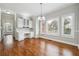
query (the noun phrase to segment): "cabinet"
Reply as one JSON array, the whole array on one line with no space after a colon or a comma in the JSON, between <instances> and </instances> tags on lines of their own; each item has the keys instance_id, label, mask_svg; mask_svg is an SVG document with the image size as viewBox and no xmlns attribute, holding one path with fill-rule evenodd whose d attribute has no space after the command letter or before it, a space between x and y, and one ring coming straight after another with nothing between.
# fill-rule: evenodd
<instances>
[{"instance_id":1,"label":"cabinet","mask_svg":"<svg viewBox=\"0 0 79 59\"><path fill-rule=\"evenodd\" d=\"M34 37L33 24L33 20L29 18L25 18L27 19L20 17L16 19L18 20L17 21L16 24L17 22L16 34L15 35L17 40L20 41L25 39L26 38L33 38Z\"/></svg>"}]
</instances>

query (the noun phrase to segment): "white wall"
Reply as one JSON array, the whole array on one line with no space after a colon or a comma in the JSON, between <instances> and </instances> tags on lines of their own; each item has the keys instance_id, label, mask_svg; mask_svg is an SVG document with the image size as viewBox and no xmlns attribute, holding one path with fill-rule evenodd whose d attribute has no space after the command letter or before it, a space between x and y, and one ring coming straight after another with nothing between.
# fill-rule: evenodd
<instances>
[{"instance_id":1,"label":"white wall","mask_svg":"<svg viewBox=\"0 0 79 59\"><path fill-rule=\"evenodd\" d=\"M58 10L55 11L47 14L44 16L46 17L46 21L51 19L55 17L58 17L59 15L59 17L66 14L73 13L75 14L75 23L74 21L75 25L74 23L75 31L74 30L75 36L74 34L75 38L70 38L66 37L68 38L62 37L60 36L62 35L56 36L44 34L40 33L42 34L39 36L49 38L52 40L53 39L57 41L61 41L75 45L79 44L79 40L77 36L78 36L79 32L78 34L79 26L78 27L79 23L79 4L75 4L73 5L68 7ZM61 27L60 26L60 28L61 28ZM61 32L61 31L60 30L60 32ZM77 43L77 41L78 41L78 42Z\"/></svg>"},{"instance_id":2,"label":"white wall","mask_svg":"<svg viewBox=\"0 0 79 59\"><path fill-rule=\"evenodd\" d=\"M34 17L33 20L34 18L34 33L35 33L34 37L37 38L39 37L39 22L38 17Z\"/></svg>"},{"instance_id":3,"label":"white wall","mask_svg":"<svg viewBox=\"0 0 79 59\"><path fill-rule=\"evenodd\" d=\"M1 40L1 12L0 13L0 42ZM1 7L0 10L1 11Z\"/></svg>"},{"instance_id":4,"label":"white wall","mask_svg":"<svg viewBox=\"0 0 79 59\"><path fill-rule=\"evenodd\" d=\"M77 38L77 43L79 47L79 4L77 4L77 10L76 15L77 13L76 17L77 19L76 22L76 26L75 24L77 31L76 29L76 33L75 37Z\"/></svg>"}]
</instances>

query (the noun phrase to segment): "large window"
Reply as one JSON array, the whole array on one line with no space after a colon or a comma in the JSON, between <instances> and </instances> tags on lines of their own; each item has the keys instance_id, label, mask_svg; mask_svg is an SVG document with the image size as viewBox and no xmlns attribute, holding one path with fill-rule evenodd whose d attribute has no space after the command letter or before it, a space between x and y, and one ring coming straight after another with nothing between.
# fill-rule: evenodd
<instances>
[{"instance_id":1,"label":"large window","mask_svg":"<svg viewBox=\"0 0 79 59\"><path fill-rule=\"evenodd\" d=\"M57 34L55 35L59 34L59 18L53 18L55 19L48 20L46 23L47 29L47 33L50 34Z\"/></svg>"},{"instance_id":2,"label":"large window","mask_svg":"<svg viewBox=\"0 0 79 59\"><path fill-rule=\"evenodd\" d=\"M74 14L70 14L68 15L62 16L62 35L69 37L67 36L72 37L74 34L74 23L73 22L74 18Z\"/></svg>"},{"instance_id":3,"label":"large window","mask_svg":"<svg viewBox=\"0 0 79 59\"><path fill-rule=\"evenodd\" d=\"M41 20L40 23L40 31L42 34L46 33L46 20Z\"/></svg>"},{"instance_id":4,"label":"large window","mask_svg":"<svg viewBox=\"0 0 79 59\"><path fill-rule=\"evenodd\" d=\"M66 37L73 38L74 36L74 14L72 13L70 14L64 15L59 17L53 18L49 20L42 20L41 23L41 32L46 34L47 33L49 35L56 35L56 36L60 35L62 37Z\"/></svg>"}]
</instances>

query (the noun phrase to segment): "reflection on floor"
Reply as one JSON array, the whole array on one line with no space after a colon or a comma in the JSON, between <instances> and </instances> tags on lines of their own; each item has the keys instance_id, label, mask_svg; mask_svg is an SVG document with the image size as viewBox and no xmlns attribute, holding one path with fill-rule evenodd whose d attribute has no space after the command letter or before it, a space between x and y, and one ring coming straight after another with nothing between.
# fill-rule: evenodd
<instances>
[{"instance_id":1,"label":"reflection on floor","mask_svg":"<svg viewBox=\"0 0 79 59\"><path fill-rule=\"evenodd\" d=\"M67 56L65 55L70 56L74 55L78 56L79 55L79 51L76 46L67 45L67 44L60 43L53 41L40 38L41 39L26 39L23 41L17 42L19 41L14 41L14 42L11 46L9 45L10 46L9 48L6 44L5 46L1 41L0 46L0 55L3 56L9 56L7 55L12 56L10 55L15 56L47 56L45 55L50 56L62 56L60 55L65 56L63 55Z\"/></svg>"}]
</instances>

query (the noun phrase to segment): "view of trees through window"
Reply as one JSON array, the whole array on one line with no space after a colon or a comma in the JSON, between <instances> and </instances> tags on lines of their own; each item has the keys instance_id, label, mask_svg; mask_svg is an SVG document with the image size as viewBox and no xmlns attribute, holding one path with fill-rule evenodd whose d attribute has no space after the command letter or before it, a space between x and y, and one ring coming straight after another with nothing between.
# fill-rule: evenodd
<instances>
[{"instance_id":1,"label":"view of trees through window","mask_svg":"<svg viewBox=\"0 0 79 59\"><path fill-rule=\"evenodd\" d=\"M58 30L58 25L56 20L55 20L50 23L48 23L48 29L49 33L56 33Z\"/></svg>"},{"instance_id":2,"label":"view of trees through window","mask_svg":"<svg viewBox=\"0 0 79 59\"><path fill-rule=\"evenodd\" d=\"M46 21L46 25L44 21L42 21L42 27L41 30L42 30L42 32L45 32L46 29L47 34L56 34L57 35L58 34L59 35L61 33L61 35L67 35L67 36L72 36L74 34L73 31L74 29L73 29L73 14L70 15L67 15L67 16L62 16L62 18L59 19L59 18L54 18L54 19L48 20ZM45 28L45 26L47 27ZM59 33L59 31L61 32ZM60 30L61 30L61 31Z\"/></svg>"},{"instance_id":3,"label":"view of trees through window","mask_svg":"<svg viewBox=\"0 0 79 59\"><path fill-rule=\"evenodd\" d=\"M47 33L52 34L59 34L59 18L56 18L49 20L45 23L47 23L46 28L47 26Z\"/></svg>"},{"instance_id":4,"label":"view of trees through window","mask_svg":"<svg viewBox=\"0 0 79 59\"><path fill-rule=\"evenodd\" d=\"M71 19L72 18L66 18L64 21L64 34L71 34L71 21L70 23Z\"/></svg>"}]
</instances>

